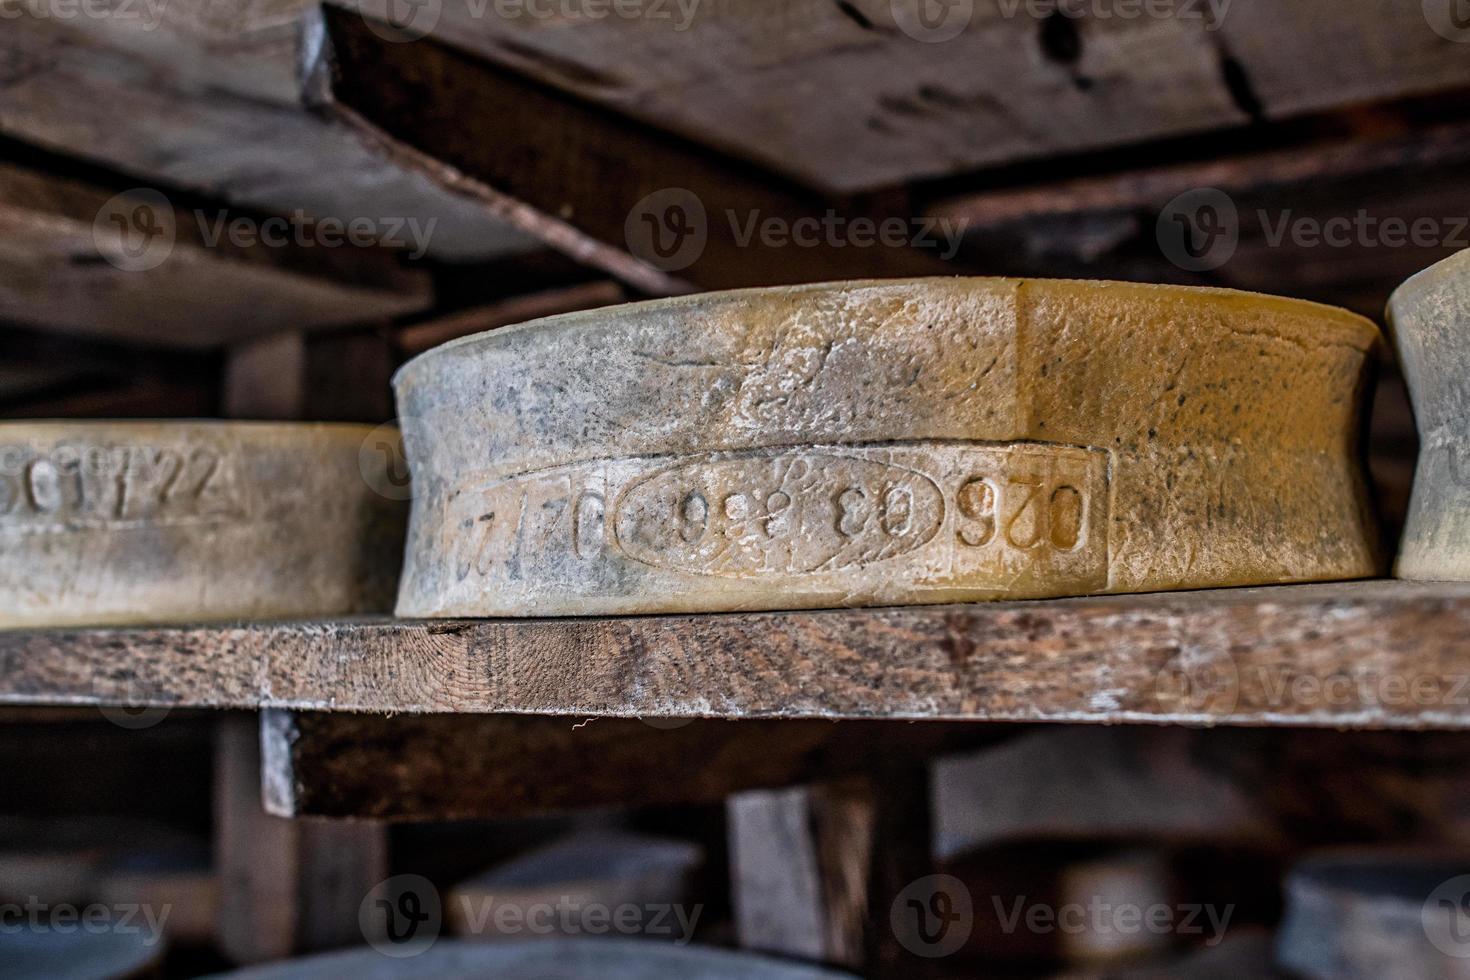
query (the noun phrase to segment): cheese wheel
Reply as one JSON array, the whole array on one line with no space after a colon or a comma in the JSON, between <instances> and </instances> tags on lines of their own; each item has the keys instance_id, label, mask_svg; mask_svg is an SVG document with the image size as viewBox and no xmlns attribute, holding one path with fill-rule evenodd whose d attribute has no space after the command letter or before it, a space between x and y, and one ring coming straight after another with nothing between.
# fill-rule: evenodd
<instances>
[{"instance_id":1,"label":"cheese wheel","mask_svg":"<svg viewBox=\"0 0 1470 980\"><path fill-rule=\"evenodd\" d=\"M385 611L390 608L401 559L405 506L393 491L391 469L401 452L396 432L363 426L205 422L66 422L0 423L0 627L123 624L313 616Z\"/></svg>"},{"instance_id":2,"label":"cheese wheel","mask_svg":"<svg viewBox=\"0 0 1470 980\"><path fill-rule=\"evenodd\" d=\"M411 616L562 615L768 609L1007 599L1352 578L1376 573L1375 533L1356 450L1374 326L1355 314L1310 303L1228 291L1111 283L993 279L932 279L843 283L714 293L553 317L452 342L407 363L394 380L415 493L398 613Z\"/></svg>"},{"instance_id":3,"label":"cheese wheel","mask_svg":"<svg viewBox=\"0 0 1470 980\"><path fill-rule=\"evenodd\" d=\"M1470 581L1470 250L1465 250L1411 278L1392 295L1388 308L1389 325L1411 396L1420 437L1420 448L1409 511L1395 572L1408 580Z\"/></svg>"}]
</instances>

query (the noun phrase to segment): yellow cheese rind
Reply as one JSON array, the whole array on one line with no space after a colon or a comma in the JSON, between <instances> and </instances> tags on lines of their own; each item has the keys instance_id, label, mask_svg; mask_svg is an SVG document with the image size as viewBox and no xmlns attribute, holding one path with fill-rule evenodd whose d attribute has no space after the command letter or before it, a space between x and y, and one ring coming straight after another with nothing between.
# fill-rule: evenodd
<instances>
[{"instance_id":1,"label":"yellow cheese rind","mask_svg":"<svg viewBox=\"0 0 1470 980\"><path fill-rule=\"evenodd\" d=\"M197 422L68 422L0 423L0 628L133 624L317 616L387 611L395 589L406 515L385 474L397 451L396 435L364 426ZM370 449L372 440L389 445L388 454Z\"/></svg>"},{"instance_id":2,"label":"yellow cheese rind","mask_svg":"<svg viewBox=\"0 0 1470 980\"><path fill-rule=\"evenodd\" d=\"M416 492L398 614L416 616L543 615L767 609L1022 598L1362 577L1377 571L1376 536L1356 455L1359 413L1377 329L1359 316L1314 304L1222 290L1037 280L947 279L846 283L708 294L555 317L452 342L407 364L395 381Z\"/></svg>"}]
</instances>

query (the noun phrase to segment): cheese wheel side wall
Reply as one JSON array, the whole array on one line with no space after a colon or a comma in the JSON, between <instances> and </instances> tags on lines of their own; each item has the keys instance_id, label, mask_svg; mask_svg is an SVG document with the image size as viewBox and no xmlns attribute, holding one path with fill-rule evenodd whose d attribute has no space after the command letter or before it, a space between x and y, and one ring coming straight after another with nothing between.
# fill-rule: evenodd
<instances>
[{"instance_id":1,"label":"cheese wheel side wall","mask_svg":"<svg viewBox=\"0 0 1470 980\"><path fill-rule=\"evenodd\" d=\"M1356 315L1314 304L1226 291L1063 281L949 279L835 284L708 294L557 317L450 343L407 364L395 381L416 495L398 613L417 616L550 615L793 608L1036 597L1362 577L1378 571L1377 537L1358 457L1358 433L1376 327Z\"/></svg>"}]
</instances>

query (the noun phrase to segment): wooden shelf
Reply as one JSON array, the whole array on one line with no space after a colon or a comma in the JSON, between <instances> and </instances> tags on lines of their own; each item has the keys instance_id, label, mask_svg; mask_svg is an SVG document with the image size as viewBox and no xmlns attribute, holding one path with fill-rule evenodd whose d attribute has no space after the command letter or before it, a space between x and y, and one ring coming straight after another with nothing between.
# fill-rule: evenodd
<instances>
[{"instance_id":1,"label":"wooden shelf","mask_svg":"<svg viewBox=\"0 0 1470 980\"><path fill-rule=\"evenodd\" d=\"M0 633L0 704L108 704L378 712L519 713L580 716L1098 722L1470 729L1470 584L1363 582L990 604L780 613L553 620L401 621L386 619L154 628L18 631Z\"/></svg>"}]
</instances>

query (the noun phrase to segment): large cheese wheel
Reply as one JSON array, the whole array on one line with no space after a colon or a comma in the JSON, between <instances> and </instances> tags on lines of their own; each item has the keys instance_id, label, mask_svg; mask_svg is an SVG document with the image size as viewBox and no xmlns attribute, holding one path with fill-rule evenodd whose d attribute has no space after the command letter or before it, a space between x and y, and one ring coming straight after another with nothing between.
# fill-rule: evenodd
<instances>
[{"instance_id":1,"label":"large cheese wheel","mask_svg":"<svg viewBox=\"0 0 1470 980\"><path fill-rule=\"evenodd\" d=\"M1407 579L1470 581L1470 250L1463 251L1410 279L1391 296L1387 316L1411 396L1420 437L1420 449L1409 512L1396 567L1397 575Z\"/></svg>"},{"instance_id":2,"label":"large cheese wheel","mask_svg":"<svg viewBox=\"0 0 1470 980\"><path fill-rule=\"evenodd\" d=\"M1363 577L1376 572L1375 533L1356 450L1369 352L1379 340L1375 326L1353 313L1309 303L1229 291L1108 283L986 278L844 283L716 293L563 315L452 342L410 361L395 380L415 494L399 614L416 616L551 615L765 609L1041 597Z\"/></svg>"},{"instance_id":3,"label":"large cheese wheel","mask_svg":"<svg viewBox=\"0 0 1470 980\"><path fill-rule=\"evenodd\" d=\"M203 422L71 422L0 423L0 627L120 624L332 615L389 610L400 564L405 508L393 486L391 466L400 465L397 433L363 426Z\"/></svg>"}]
</instances>

